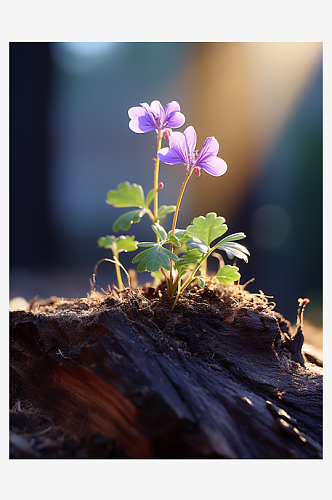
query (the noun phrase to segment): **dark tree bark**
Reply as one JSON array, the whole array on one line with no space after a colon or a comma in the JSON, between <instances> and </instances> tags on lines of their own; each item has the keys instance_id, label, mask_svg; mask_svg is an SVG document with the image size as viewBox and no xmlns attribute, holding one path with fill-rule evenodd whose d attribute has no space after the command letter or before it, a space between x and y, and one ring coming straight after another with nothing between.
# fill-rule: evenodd
<instances>
[{"instance_id":1,"label":"dark tree bark","mask_svg":"<svg viewBox=\"0 0 332 500\"><path fill-rule=\"evenodd\" d=\"M68 301L52 298L48 301L31 303L31 312L17 311L11 313L11 457L16 458L28 457L124 458L322 458L322 368L307 361L301 353L302 341L302 318L305 301L300 302L298 329L295 337L291 338L289 324L262 295L252 295L242 290L222 293L208 290L188 292L172 313L168 312L173 300L151 288L145 295L127 290L118 296L114 294L102 299L92 292L90 298Z\"/></svg>"}]
</instances>

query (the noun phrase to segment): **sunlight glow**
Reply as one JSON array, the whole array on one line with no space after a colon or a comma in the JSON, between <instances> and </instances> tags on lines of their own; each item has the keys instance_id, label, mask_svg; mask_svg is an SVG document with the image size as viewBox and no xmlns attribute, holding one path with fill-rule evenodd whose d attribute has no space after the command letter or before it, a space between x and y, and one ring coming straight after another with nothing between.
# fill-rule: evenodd
<instances>
[{"instance_id":1,"label":"sunlight glow","mask_svg":"<svg viewBox=\"0 0 332 500\"><path fill-rule=\"evenodd\" d=\"M51 44L51 51L54 61L59 68L67 73L81 75L85 73L89 73L105 67L116 50L118 43L116 42L55 42Z\"/></svg>"}]
</instances>

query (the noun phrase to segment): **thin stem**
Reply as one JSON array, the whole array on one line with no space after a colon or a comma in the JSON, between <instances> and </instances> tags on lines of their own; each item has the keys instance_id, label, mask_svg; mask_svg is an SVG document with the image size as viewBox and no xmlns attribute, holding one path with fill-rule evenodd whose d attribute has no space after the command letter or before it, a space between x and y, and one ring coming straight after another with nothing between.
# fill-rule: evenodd
<instances>
[{"instance_id":1,"label":"thin stem","mask_svg":"<svg viewBox=\"0 0 332 500\"><path fill-rule=\"evenodd\" d=\"M96 280L97 271L98 267L102 262L106 261L115 264L116 270L119 268L119 273L120 271L120 267L122 268L126 275L128 280L128 285L130 288L130 277L128 273L124 267L118 259L114 253L113 254L114 260L108 258L104 258L98 261L95 266L94 269L93 275L93 279L91 283L91 288L95 284ZM119 282L119 278L118 280L119 288L124 291L124 287L122 282L121 275L120 276L120 281L122 285L122 289ZM118 272L116 271L117 275L117 279L118 277Z\"/></svg>"},{"instance_id":2,"label":"thin stem","mask_svg":"<svg viewBox=\"0 0 332 500\"><path fill-rule=\"evenodd\" d=\"M159 159L158 152L161 148L163 133L162 131L158 131L157 140L157 151L155 164L154 179L154 214L155 222L159 221L158 220L158 196L159 176L159 165L160 161Z\"/></svg>"},{"instance_id":3,"label":"thin stem","mask_svg":"<svg viewBox=\"0 0 332 500\"><path fill-rule=\"evenodd\" d=\"M186 185L189 179L192 172L193 171L191 171L187 173L182 186L178 199L176 207L174 214L172 228L172 235L174 235L177 221L179 210L180 205L183 195ZM173 244L172 247L173 249Z\"/></svg>"},{"instance_id":4,"label":"thin stem","mask_svg":"<svg viewBox=\"0 0 332 500\"><path fill-rule=\"evenodd\" d=\"M202 263L198 264L197 265L189 277L183 285L178 287L178 290L177 295L173 304L170 311L172 312L182 292L195 278L195 276L194 276L196 272L199 268L201 264Z\"/></svg>"},{"instance_id":5,"label":"thin stem","mask_svg":"<svg viewBox=\"0 0 332 500\"><path fill-rule=\"evenodd\" d=\"M118 253L117 255L114 253L115 266L117 279L119 287L120 290L124 290L124 286L122 281L120 267L118 259Z\"/></svg>"},{"instance_id":6,"label":"thin stem","mask_svg":"<svg viewBox=\"0 0 332 500\"><path fill-rule=\"evenodd\" d=\"M199 268L201 264L199 262L196 267L194 269L189 277L184 284L180 287L179 294L195 279L195 274Z\"/></svg>"},{"instance_id":7,"label":"thin stem","mask_svg":"<svg viewBox=\"0 0 332 500\"><path fill-rule=\"evenodd\" d=\"M174 214L172 228L172 235L174 235L178 216L180 206L181 202L184 192L185 188L193 170L189 170L191 171L187 172L186 176L182 185L181 189ZM173 286L173 262L171 259L170 265L171 263L170 272L170 283L169 294L170 292L172 297L174 293ZM173 252L173 244L171 244L170 249L171 252Z\"/></svg>"},{"instance_id":8,"label":"thin stem","mask_svg":"<svg viewBox=\"0 0 332 500\"><path fill-rule=\"evenodd\" d=\"M196 278L195 274L200 268L200 267L204 265L207 261L208 256L212 253L215 247L214 246L212 250L211 248L208 253L203 255L201 261L197 263L196 267L194 269L187 280L185 282L182 286L179 286L176 298L172 306L171 310L172 312L183 290Z\"/></svg>"},{"instance_id":9,"label":"thin stem","mask_svg":"<svg viewBox=\"0 0 332 500\"><path fill-rule=\"evenodd\" d=\"M204 260L201 266L200 271L201 276L207 276L207 260Z\"/></svg>"}]
</instances>

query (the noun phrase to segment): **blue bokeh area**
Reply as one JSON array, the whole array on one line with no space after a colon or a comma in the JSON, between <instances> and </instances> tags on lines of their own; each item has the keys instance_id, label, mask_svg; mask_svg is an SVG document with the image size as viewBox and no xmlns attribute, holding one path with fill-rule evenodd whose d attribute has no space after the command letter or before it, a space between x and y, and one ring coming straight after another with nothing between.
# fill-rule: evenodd
<instances>
[{"instance_id":1,"label":"blue bokeh area","mask_svg":"<svg viewBox=\"0 0 332 500\"><path fill-rule=\"evenodd\" d=\"M125 211L105 204L107 192L126 180L142 184L146 193L153 187L153 173L157 142L155 133L135 134L128 127L128 108L157 99L164 105L176 99L187 119L184 127L196 124L202 102L226 124L233 119L226 109L220 110L206 90L201 73L204 63L202 48L209 54L210 46L203 43L161 42L90 43L56 42L15 42L10 44L10 297L21 296L29 301L36 295L43 299L53 295L64 297L87 296L95 263L105 257L111 257L110 252L97 247L98 238L112 233L112 222ZM243 242L251 252L248 264L238 262L242 276L241 283L256 278L247 288L254 294L261 290L278 304L275 308L295 323L298 297L309 297L311 301L305 316L316 325L322 324L322 60L321 55L267 152L244 166L253 173L234 209L222 206L222 194L214 202L208 189L197 190L196 178L186 191L179 224L188 224L196 217L199 204L204 202L219 214L226 216L230 232L244 231L248 237ZM185 167L161 165L160 178L166 186L160 192L160 204L175 204L185 175ZM220 156L226 155L230 173L240 167L222 139L220 130L197 124L200 129L199 148L207 135L214 134L224 144ZM117 282L113 265L104 262L97 271L97 290ZM147 216L127 233L142 241L151 239L150 221ZM252 106L250 82L239 79L236 87L229 86L235 103L238 96L248 95L248 109ZM227 63L227 51L238 45L221 43L217 46L225 57L213 56L217 67ZM134 254L121 254L121 261L127 269L136 267L131 263ZM242 176L240 168L229 191L236 196L236 183ZM152 280L148 272L137 276L141 284ZM218 182L222 193L224 178L211 178L213 183ZM250 59L233 63L250 67ZM211 258L210 269L214 270L218 260ZM170 229L172 219L169 215L166 225ZM235 125L234 142L239 141Z\"/></svg>"}]
</instances>

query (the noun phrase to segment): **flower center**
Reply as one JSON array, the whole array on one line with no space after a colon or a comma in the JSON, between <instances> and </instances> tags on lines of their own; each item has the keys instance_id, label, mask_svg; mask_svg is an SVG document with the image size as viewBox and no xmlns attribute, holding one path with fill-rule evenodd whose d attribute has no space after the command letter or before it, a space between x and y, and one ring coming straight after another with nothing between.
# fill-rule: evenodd
<instances>
[{"instance_id":1,"label":"flower center","mask_svg":"<svg viewBox=\"0 0 332 500\"><path fill-rule=\"evenodd\" d=\"M190 157L190 161L191 167L194 167L199 154L198 150L194 150L191 155Z\"/></svg>"}]
</instances>

